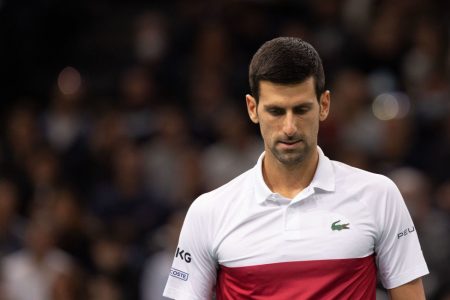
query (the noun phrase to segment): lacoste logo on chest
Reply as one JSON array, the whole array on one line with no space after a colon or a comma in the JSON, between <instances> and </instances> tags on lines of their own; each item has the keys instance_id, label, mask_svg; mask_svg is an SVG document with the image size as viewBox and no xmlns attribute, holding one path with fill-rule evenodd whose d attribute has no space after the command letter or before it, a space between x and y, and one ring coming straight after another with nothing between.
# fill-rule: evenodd
<instances>
[{"instance_id":1,"label":"lacoste logo on chest","mask_svg":"<svg viewBox=\"0 0 450 300\"><path fill-rule=\"evenodd\" d=\"M342 220L338 220L338 221L333 222L331 226L332 231L340 231L344 229L350 229L349 227L349 223L343 224L337 224Z\"/></svg>"}]
</instances>

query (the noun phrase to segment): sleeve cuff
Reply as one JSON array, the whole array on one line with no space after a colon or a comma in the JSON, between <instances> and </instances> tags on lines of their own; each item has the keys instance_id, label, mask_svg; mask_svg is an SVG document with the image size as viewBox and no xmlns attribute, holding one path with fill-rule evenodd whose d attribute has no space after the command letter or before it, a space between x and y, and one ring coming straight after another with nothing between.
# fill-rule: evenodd
<instances>
[{"instance_id":1,"label":"sleeve cuff","mask_svg":"<svg viewBox=\"0 0 450 300\"><path fill-rule=\"evenodd\" d=\"M382 284L386 289L390 289L398 287L411 281L421 277L425 275L429 274L429 271L426 264L422 264L412 269L410 269L397 276L389 278L380 278Z\"/></svg>"}]
</instances>

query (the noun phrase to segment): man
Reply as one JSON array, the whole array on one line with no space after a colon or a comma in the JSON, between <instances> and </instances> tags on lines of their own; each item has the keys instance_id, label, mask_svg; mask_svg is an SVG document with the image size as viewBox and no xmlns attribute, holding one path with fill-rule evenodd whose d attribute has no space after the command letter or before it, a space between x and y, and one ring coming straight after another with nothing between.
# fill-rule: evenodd
<instances>
[{"instance_id":1,"label":"man","mask_svg":"<svg viewBox=\"0 0 450 300\"><path fill-rule=\"evenodd\" d=\"M185 219L164 295L174 299L211 299L215 293L217 299L375 299L377 272L383 285L387 288L392 299L425 299L420 277L428 273L415 229L403 200L396 186L384 176L371 173L328 159L317 145L319 123L327 118L330 106L330 92L324 89L324 73L320 58L312 46L300 39L283 37L266 42L255 54L250 65L249 76L252 95L245 96L250 119L259 125L265 148L255 167L221 187L198 198L191 206Z\"/></svg>"}]
</instances>

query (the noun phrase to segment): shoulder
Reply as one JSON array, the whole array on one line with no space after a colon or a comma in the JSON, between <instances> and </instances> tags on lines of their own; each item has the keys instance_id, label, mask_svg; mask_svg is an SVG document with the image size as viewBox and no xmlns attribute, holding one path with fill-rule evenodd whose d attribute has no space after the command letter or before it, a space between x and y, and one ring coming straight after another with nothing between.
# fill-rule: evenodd
<instances>
[{"instance_id":1,"label":"shoulder","mask_svg":"<svg viewBox=\"0 0 450 300\"><path fill-rule=\"evenodd\" d=\"M395 184L391 179L384 175L371 172L364 170L359 168L353 167L344 163L336 161L331 161L335 172L337 186L345 186L346 188L359 189L370 189L374 191L386 191L394 191L398 189Z\"/></svg>"},{"instance_id":2,"label":"shoulder","mask_svg":"<svg viewBox=\"0 0 450 300\"><path fill-rule=\"evenodd\" d=\"M340 162L333 161L333 165L335 170L336 186L336 192L347 196L361 203L367 208L371 215L383 219L389 215L398 213L400 211L404 211L404 200L396 184L389 178L385 175L374 173L350 166Z\"/></svg>"},{"instance_id":3,"label":"shoulder","mask_svg":"<svg viewBox=\"0 0 450 300\"><path fill-rule=\"evenodd\" d=\"M241 208L242 202L245 199L251 199L247 193L254 190L251 187L252 170L249 170L222 186L207 193L200 195L190 206L185 218L183 228L188 231L200 231L210 239L214 238L216 232L220 229L222 224L228 224L227 220L233 217Z\"/></svg>"},{"instance_id":4,"label":"shoulder","mask_svg":"<svg viewBox=\"0 0 450 300\"><path fill-rule=\"evenodd\" d=\"M247 171L236 177L227 183L209 192L205 193L201 195L191 204L190 211L201 212L209 211L217 209L222 209L226 206L236 201L236 198L241 196L252 189L252 177L254 169L251 169Z\"/></svg>"}]
</instances>

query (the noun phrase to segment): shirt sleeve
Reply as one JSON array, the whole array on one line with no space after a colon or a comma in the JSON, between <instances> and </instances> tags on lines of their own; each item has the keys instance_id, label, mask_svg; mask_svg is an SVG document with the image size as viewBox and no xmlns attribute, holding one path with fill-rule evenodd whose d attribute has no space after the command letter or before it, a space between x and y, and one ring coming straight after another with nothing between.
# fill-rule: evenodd
<instances>
[{"instance_id":1,"label":"shirt sleeve","mask_svg":"<svg viewBox=\"0 0 450 300\"><path fill-rule=\"evenodd\" d=\"M386 289L390 289L400 286L429 273L420 245L417 232L404 201L397 187L391 180L387 179L386 185L378 196L382 199L379 208L377 216L377 223L380 225L378 238L375 247L377 265L381 282Z\"/></svg>"},{"instance_id":2,"label":"shirt sleeve","mask_svg":"<svg viewBox=\"0 0 450 300\"><path fill-rule=\"evenodd\" d=\"M212 299L213 290L216 282L217 265L216 260L213 256L211 250L211 224L208 223L211 217L206 208L202 199L197 199L190 207L186 216L183 224L173 262L168 278L163 295L168 298L180 300L199 300Z\"/></svg>"}]
</instances>

